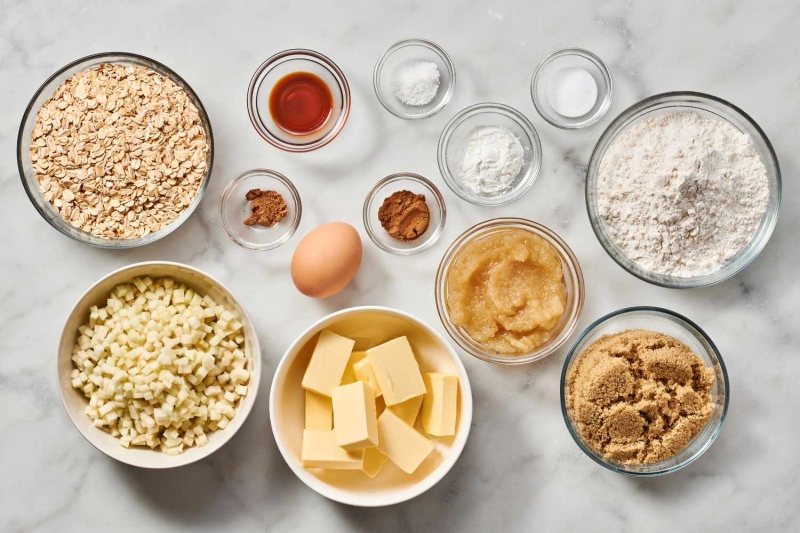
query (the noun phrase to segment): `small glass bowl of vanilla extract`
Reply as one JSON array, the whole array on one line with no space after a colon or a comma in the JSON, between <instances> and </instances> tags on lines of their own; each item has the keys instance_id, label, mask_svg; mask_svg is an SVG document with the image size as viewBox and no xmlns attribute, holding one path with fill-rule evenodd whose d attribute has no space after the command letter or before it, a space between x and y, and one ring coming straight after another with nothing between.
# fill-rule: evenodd
<instances>
[{"instance_id":1,"label":"small glass bowl of vanilla extract","mask_svg":"<svg viewBox=\"0 0 800 533\"><path fill-rule=\"evenodd\" d=\"M331 142L342 130L349 116L351 101L350 89L344 73L331 59L315 51L303 49L292 49L275 54L262 63L253 76L248 89L248 110L251 121L259 135L270 144L288 152L306 152L315 150Z\"/></svg>"}]
</instances>

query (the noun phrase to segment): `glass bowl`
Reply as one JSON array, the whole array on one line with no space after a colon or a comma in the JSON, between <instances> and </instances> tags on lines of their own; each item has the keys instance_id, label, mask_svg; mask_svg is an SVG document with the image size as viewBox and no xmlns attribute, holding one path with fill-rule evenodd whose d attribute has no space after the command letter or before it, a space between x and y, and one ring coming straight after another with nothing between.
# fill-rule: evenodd
<instances>
[{"instance_id":1,"label":"glass bowl","mask_svg":"<svg viewBox=\"0 0 800 533\"><path fill-rule=\"evenodd\" d=\"M232 179L223 192L219 205L219 214L223 228L230 239L244 248L260 251L270 250L279 247L290 239L297 229L301 218L302 210L300 196L291 181L277 171L266 169L254 169L247 171ZM265 227L257 225L248 226L243 223L250 215L250 203L246 198L246 193L252 189L271 190L278 192L287 203L287 216L272 227Z\"/></svg>"},{"instance_id":2,"label":"glass bowl","mask_svg":"<svg viewBox=\"0 0 800 533\"><path fill-rule=\"evenodd\" d=\"M289 49L273 55L261 64L252 77L248 90L247 102L250 119L258 134L266 141L276 147L289 152L309 152L325 146L338 136L344 127L349 115L351 104L351 96L348 83L343 72L332 60L317 52L305 49ZM333 99L333 110L331 115L322 127L306 135L292 135L279 128L271 117L269 106L270 93L277 82L285 76L294 72L309 72L321 78L330 89Z\"/></svg>"},{"instance_id":3,"label":"glass bowl","mask_svg":"<svg viewBox=\"0 0 800 533\"><path fill-rule=\"evenodd\" d=\"M419 175L411 173L397 173L386 177L379 181L368 194L363 207L363 221L366 231L373 243L383 250L391 254L405 256L418 254L434 245L442 234L446 219L446 208L443 197L437 187L427 179ZM378 218L378 212L384 200L393 193L401 190L407 190L413 193L424 195L428 206L430 216L428 229L414 241L405 242L395 239L382 227Z\"/></svg>"},{"instance_id":4,"label":"glass bowl","mask_svg":"<svg viewBox=\"0 0 800 533\"><path fill-rule=\"evenodd\" d=\"M720 432L729 405L729 383L726 368L719 352L713 342L699 326L687 318L675 312L655 307L632 307L613 312L597 320L586 329L577 340L565 360L561 378L560 395L563 418L571 435L581 450L597 463L615 472L630 476L650 477L672 473L692 463L710 447ZM566 382L569 371L586 348L603 335L616 333L631 329L643 329L662 333L673 337L684 343L710 367L715 371L715 384L712 390L712 398L715 408L712 417L700 433L692 439L685 449L667 460L647 465L626 465L605 458L584 442L570 414L566 398Z\"/></svg>"},{"instance_id":5,"label":"glass bowl","mask_svg":"<svg viewBox=\"0 0 800 533\"><path fill-rule=\"evenodd\" d=\"M506 105L494 103L484 103L471 106L463 110L453 117L444 128L439 140L437 154L440 171L445 181L452 191L467 202L483 206L496 206L506 204L518 198L532 186L542 165L542 146L538 135L534 127L522 113ZM522 169L509 187L497 194L483 196L475 194L461 186L459 179L461 162L464 149L474 128L485 126L492 126L505 128L513 133L521 143L524 151L524 159Z\"/></svg>"},{"instance_id":6,"label":"glass bowl","mask_svg":"<svg viewBox=\"0 0 800 533\"><path fill-rule=\"evenodd\" d=\"M531 94L535 108L545 121L559 128L566 129L578 129L587 127L599 121L606 113L611 105L613 93L613 81L609 70L599 57L587 50L576 48L569 48L556 51L544 58L535 69L531 81ZM583 69L591 75L597 86L597 98L593 107L585 114L575 117L564 116L557 112L551 105L547 96L548 84L552 80L552 76L563 69L577 67Z\"/></svg>"},{"instance_id":7,"label":"glass bowl","mask_svg":"<svg viewBox=\"0 0 800 533\"><path fill-rule=\"evenodd\" d=\"M707 94L692 92L669 92L649 97L633 105L621 113L608 127L598 141L591 156L588 168L585 193L587 210L594 233L605 250L620 266L636 277L652 284L664 287L687 289L712 285L732 277L751 263L763 249L770 237L776 224L781 200L781 174L777 158L771 143L756 122L741 110L728 102ZM767 172L769 188L769 198L766 212L756 232L748 244L719 270L702 276L688 277L669 276L645 270L629 258L610 236L599 214L597 187L600 163L608 149L619 135L636 122L662 114L682 111L694 111L711 118L727 122L751 138Z\"/></svg>"},{"instance_id":8,"label":"glass bowl","mask_svg":"<svg viewBox=\"0 0 800 533\"><path fill-rule=\"evenodd\" d=\"M214 153L214 141L211 125L204 106L195 92L180 76L168 67L148 57L124 52L106 52L83 57L61 68L48 78L34 94L23 115L17 139L17 163L23 186L31 202L40 214L50 225L63 234L75 240L95 247L109 249L127 249L145 245L156 241L171 233L189 218L199 204L208 186L213 165ZM62 218L56 209L45 199L38 186L35 173L30 162L29 151L31 144L31 134L35 126L37 113L43 105L63 83L75 74L104 63L127 65L136 65L148 68L169 79L184 90L197 109L208 139L209 147L206 164L207 169L195 197L190 205L170 224L160 230L141 237L131 239L113 238L101 238L76 228Z\"/></svg>"},{"instance_id":9,"label":"glass bowl","mask_svg":"<svg viewBox=\"0 0 800 533\"><path fill-rule=\"evenodd\" d=\"M404 39L390 46L379 58L374 70L373 83L377 98L384 108L392 114L403 119L420 119L430 117L443 109L451 100L455 89L456 79L455 67L451 59L441 47L430 41L422 39ZM439 88L433 100L427 104L418 106L407 105L398 99L393 92L392 78L394 70L397 66L403 63L417 60L433 62L437 65L440 75L440 83Z\"/></svg>"},{"instance_id":10,"label":"glass bowl","mask_svg":"<svg viewBox=\"0 0 800 533\"><path fill-rule=\"evenodd\" d=\"M582 270L575 255L566 243L554 232L541 224L521 218L497 218L480 223L467 230L452 243L445 253L438 267L435 285L435 295L438 314L447 332L460 347L473 356L488 362L504 365L519 365L541 360L554 352L567 341L574 331L584 306L585 290ZM447 275L458 253L465 245L492 234L513 229L522 229L537 235L547 241L560 258L567 292L566 308L559 324L552 334L549 341L532 352L526 354L509 356L492 353L472 339L464 329L453 324L450 318L447 304L448 298Z\"/></svg>"}]
</instances>

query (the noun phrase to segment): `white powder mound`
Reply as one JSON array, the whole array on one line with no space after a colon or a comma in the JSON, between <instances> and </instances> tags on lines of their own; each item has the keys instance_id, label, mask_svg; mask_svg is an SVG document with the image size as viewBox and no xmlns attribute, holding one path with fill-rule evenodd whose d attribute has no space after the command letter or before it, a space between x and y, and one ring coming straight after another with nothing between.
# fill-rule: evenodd
<instances>
[{"instance_id":1,"label":"white powder mound","mask_svg":"<svg viewBox=\"0 0 800 533\"><path fill-rule=\"evenodd\" d=\"M518 138L510 131L502 127L486 126L475 128L471 133L461 161L461 182L464 188L476 195L490 195L500 193L510 186L522 169L524 158L524 150Z\"/></svg>"},{"instance_id":2,"label":"white powder mound","mask_svg":"<svg viewBox=\"0 0 800 533\"><path fill-rule=\"evenodd\" d=\"M750 137L726 122L688 111L666 114L636 123L617 138L604 155L600 165L597 188L599 213L612 238L632 260L647 270L665 275L688 277L710 274L718 270L746 246L757 230L766 211L769 195L767 172Z\"/></svg>"},{"instance_id":3,"label":"white powder mound","mask_svg":"<svg viewBox=\"0 0 800 533\"><path fill-rule=\"evenodd\" d=\"M391 81L394 89L394 95L403 103L410 106L420 106L428 104L436 97L440 84L440 73L436 64L428 61L412 61L401 63L393 69Z\"/></svg>"}]
</instances>

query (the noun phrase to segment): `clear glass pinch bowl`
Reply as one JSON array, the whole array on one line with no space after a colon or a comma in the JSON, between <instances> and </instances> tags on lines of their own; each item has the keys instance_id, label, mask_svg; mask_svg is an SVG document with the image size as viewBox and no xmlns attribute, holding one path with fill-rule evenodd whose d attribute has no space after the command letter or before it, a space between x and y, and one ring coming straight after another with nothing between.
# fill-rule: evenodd
<instances>
[{"instance_id":1,"label":"clear glass pinch bowl","mask_svg":"<svg viewBox=\"0 0 800 533\"><path fill-rule=\"evenodd\" d=\"M330 59L321 53L305 49L290 49L278 53L265 60L254 73L248 88L247 105L251 122L256 131L265 141L282 150L290 152L308 152L321 148L335 139L343 129L349 116L351 104L351 95L349 85L343 71ZM271 117L269 106L270 94L276 83L286 75L295 72L308 72L319 77L330 89L333 100L333 109L327 121L318 129L305 135L292 135L282 130Z\"/></svg>"},{"instance_id":2,"label":"clear glass pinch bowl","mask_svg":"<svg viewBox=\"0 0 800 533\"><path fill-rule=\"evenodd\" d=\"M512 107L496 103L482 103L465 108L453 117L445 127L440 137L437 149L437 158L440 171L445 181L452 191L467 202L483 206L497 206L509 203L519 198L530 189L537 177L542 164L542 147L538 134L530 121L523 114ZM511 132L519 141L523 149L523 157L522 168L509 186L495 194L485 195L476 194L461 184L461 167L465 149L468 145L471 133L478 127L499 127Z\"/></svg>"},{"instance_id":3,"label":"clear glass pinch bowl","mask_svg":"<svg viewBox=\"0 0 800 533\"><path fill-rule=\"evenodd\" d=\"M391 45L380 57L376 64L373 76L373 84L376 95L382 106L393 115L403 119L421 119L429 117L441 111L450 101L454 93L456 81L456 73L454 64L444 49L435 43L424 39L405 39ZM440 84L436 95L431 102L423 105L415 106L408 105L398 99L394 94L392 79L395 68L407 61L428 61L436 64L440 74Z\"/></svg>"}]
</instances>

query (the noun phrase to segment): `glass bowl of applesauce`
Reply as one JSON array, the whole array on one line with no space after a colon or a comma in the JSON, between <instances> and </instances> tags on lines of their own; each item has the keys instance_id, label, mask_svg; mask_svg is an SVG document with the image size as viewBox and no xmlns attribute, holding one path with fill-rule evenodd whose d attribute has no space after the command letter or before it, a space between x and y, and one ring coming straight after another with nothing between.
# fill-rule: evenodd
<instances>
[{"instance_id":1,"label":"glass bowl of applesauce","mask_svg":"<svg viewBox=\"0 0 800 533\"><path fill-rule=\"evenodd\" d=\"M581 268L572 250L556 233L541 224L522 218L498 218L483 222L467 230L452 243L442 258L437 273L435 294L438 313L447 332L460 347L477 358L497 364L510 365L524 364L539 360L553 353L569 339L575 329L584 305L584 282Z\"/></svg>"}]
</instances>

